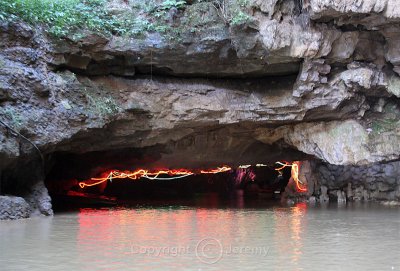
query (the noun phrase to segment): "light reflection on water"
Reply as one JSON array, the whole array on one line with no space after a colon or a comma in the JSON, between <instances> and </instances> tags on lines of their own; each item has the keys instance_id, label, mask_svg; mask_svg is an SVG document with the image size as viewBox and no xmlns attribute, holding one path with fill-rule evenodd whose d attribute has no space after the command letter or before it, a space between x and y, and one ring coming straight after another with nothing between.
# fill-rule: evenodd
<instances>
[{"instance_id":1,"label":"light reflection on water","mask_svg":"<svg viewBox=\"0 0 400 271\"><path fill-rule=\"evenodd\" d=\"M149 270L175 270L179 269L204 270L224 270L231 269L252 270L256 269L293 270L400 270L399 248L400 244L400 209L396 207L385 207L375 204L355 204L344 206L315 207L300 203L292 207L278 206L261 206L255 205L251 207L242 200L237 204L219 202L215 197L194 206L182 203L111 209L82 209L78 212L60 213L51 218L34 218L25 220L0 222L0 270L20 270L29 268L31 270L118 270L126 269Z\"/></svg>"}]
</instances>

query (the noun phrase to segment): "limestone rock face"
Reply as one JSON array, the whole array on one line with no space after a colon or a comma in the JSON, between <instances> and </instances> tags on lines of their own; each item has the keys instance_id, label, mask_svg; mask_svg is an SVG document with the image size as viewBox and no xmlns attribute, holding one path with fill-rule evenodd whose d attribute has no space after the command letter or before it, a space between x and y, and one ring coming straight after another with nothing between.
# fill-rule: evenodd
<instances>
[{"instance_id":1,"label":"limestone rock face","mask_svg":"<svg viewBox=\"0 0 400 271\"><path fill-rule=\"evenodd\" d=\"M78 38L55 39L49 36L39 27L33 27L21 22L0 21L0 170L2 193L6 193L13 183L31 183L22 178L17 169L33 160L42 160L45 166L51 166L52 155L59 152L82 154L98 151L103 152L134 148L145 153L150 150L157 153L155 160L166 166L195 165L246 164L286 158L317 158L330 164L356 166L400 160L400 108L399 104L400 88L400 6L393 0L330 1L326 0L294 1L267 1L251 0L246 8L251 21L235 26L226 21L211 3L193 3L179 13L180 22L198 12L201 4L205 19L203 27L194 32L183 30L182 39L168 39L156 31L147 32L141 37L106 36L86 31ZM45 195L34 207L44 213L52 213ZM118 14L122 11L110 4L113 13ZM44 175L36 174L35 181L43 180Z\"/></svg>"},{"instance_id":2,"label":"limestone rock face","mask_svg":"<svg viewBox=\"0 0 400 271\"><path fill-rule=\"evenodd\" d=\"M15 219L28 218L30 215L30 207L28 203L21 197L9 196L0 196L0 220L11 219L11 220Z\"/></svg>"},{"instance_id":3,"label":"limestone rock face","mask_svg":"<svg viewBox=\"0 0 400 271\"><path fill-rule=\"evenodd\" d=\"M399 170L400 172L399 161L382 164L377 163L364 166L339 166L322 163L313 164L313 172L315 176L319 180L319 184L329 188L329 194L343 201L343 194L346 193L346 199L350 201L357 200L369 201L370 200L375 200L398 201L400 197L399 191L400 185Z\"/></svg>"},{"instance_id":4,"label":"limestone rock face","mask_svg":"<svg viewBox=\"0 0 400 271\"><path fill-rule=\"evenodd\" d=\"M383 23L385 22L381 20L398 21L400 18L400 9L394 0L368 0L358 1L346 0L342 1L316 0L309 0L307 6L310 8L313 18L323 18L328 17L339 18L347 16L351 18L352 15L361 15L357 20L362 24L372 23L372 18L362 18L365 17L375 16L379 15L383 18L374 24ZM354 16L354 20L356 20L356 16Z\"/></svg>"},{"instance_id":5,"label":"limestone rock face","mask_svg":"<svg viewBox=\"0 0 400 271\"><path fill-rule=\"evenodd\" d=\"M397 160L399 151L400 135L396 132L387 134L383 133L374 135L377 131L372 131L371 128L364 128L360 123L355 120L347 120L342 122L334 121L330 122L310 123L299 124L292 126L284 126L279 129L271 130L262 128L258 129L259 136L259 140L271 143L271 138L275 141L282 139L289 144L298 148L299 150L317 157L332 164L341 165L359 165L372 163L382 161L383 156Z\"/></svg>"},{"instance_id":6,"label":"limestone rock face","mask_svg":"<svg viewBox=\"0 0 400 271\"><path fill-rule=\"evenodd\" d=\"M53 213L51 201L48 191L43 182L38 182L33 185L29 185L29 189L27 192L23 192L19 191L22 197L12 196L7 195L5 196L0 196L0 220L27 218L32 216L39 215L51 216ZM22 191L24 188L22 186Z\"/></svg>"},{"instance_id":7,"label":"limestone rock face","mask_svg":"<svg viewBox=\"0 0 400 271\"><path fill-rule=\"evenodd\" d=\"M25 196L25 200L29 203L31 209L31 213L36 214L42 214L48 216L53 214L51 199L48 193L48 191L43 182L39 182L37 183L31 187L31 191Z\"/></svg>"}]
</instances>

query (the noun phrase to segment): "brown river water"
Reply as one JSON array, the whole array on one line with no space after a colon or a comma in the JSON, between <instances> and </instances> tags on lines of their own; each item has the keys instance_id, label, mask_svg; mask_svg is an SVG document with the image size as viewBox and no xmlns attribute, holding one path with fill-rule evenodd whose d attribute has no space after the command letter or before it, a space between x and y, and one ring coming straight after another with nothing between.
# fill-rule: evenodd
<instances>
[{"instance_id":1,"label":"brown river water","mask_svg":"<svg viewBox=\"0 0 400 271\"><path fill-rule=\"evenodd\" d=\"M136 203L127 207L90 209L86 208L73 211L56 213L54 217L37 217L25 220L0 222L0 270L204 270L400 270L400 207L389 207L371 203L342 205L332 204L326 206L302 204L291 206L285 206L275 203L246 202L242 199L231 201L223 201L215 197L207 197L201 199L186 201Z\"/></svg>"}]
</instances>

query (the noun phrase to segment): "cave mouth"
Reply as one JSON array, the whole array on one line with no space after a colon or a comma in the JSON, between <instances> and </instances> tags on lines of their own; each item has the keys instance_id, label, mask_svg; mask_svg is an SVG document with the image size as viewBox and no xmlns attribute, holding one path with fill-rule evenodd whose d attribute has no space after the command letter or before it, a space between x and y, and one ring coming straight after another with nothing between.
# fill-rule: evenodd
<instances>
[{"instance_id":1,"label":"cave mouth","mask_svg":"<svg viewBox=\"0 0 400 271\"><path fill-rule=\"evenodd\" d=\"M279 201L293 174L292 166L295 162L256 163L251 165L230 166L229 164L222 164L218 166L195 165L183 168L162 166L154 155L147 155L139 152L135 153L131 150L114 153L104 153L100 156L97 152L87 154L55 153L52 159L53 164L46 178L45 182L53 202L54 211L89 207L118 206L130 206L148 202L154 203L193 204L202 198L212 196L222 200L227 200L241 198L248 200L261 200L266 202Z\"/></svg>"},{"instance_id":2,"label":"cave mouth","mask_svg":"<svg viewBox=\"0 0 400 271\"><path fill-rule=\"evenodd\" d=\"M206 169L160 169L149 170L141 168L133 171L121 170L106 171L98 176L85 180L78 178L59 180L47 178L46 183L56 211L65 209L85 207L118 206L135 205L142 202L164 203L179 203L184 202L189 203L194 200L212 195L222 200L242 197L248 200L256 199L271 200L279 200L287 185L291 176L291 168L285 168L279 171L279 166L258 164L260 165L248 165L232 168L228 166Z\"/></svg>"}]
</instances>

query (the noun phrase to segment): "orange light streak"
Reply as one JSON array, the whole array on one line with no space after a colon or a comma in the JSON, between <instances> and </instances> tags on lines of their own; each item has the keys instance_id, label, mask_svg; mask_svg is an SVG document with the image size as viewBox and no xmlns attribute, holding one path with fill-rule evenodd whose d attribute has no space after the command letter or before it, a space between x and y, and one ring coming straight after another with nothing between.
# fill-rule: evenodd
<instances>
[{"instance_id":1,"label":"orange light streak","mask_svg":"<svg viewBox=\"0 0 400 271\"><path fill-rule=\"evenodd\" d=\"M207 170L209 171L205 170L201 170L200 173L203 174L215 174L223 172L230 171L231 169L230 167L224 166L222 167L218 167L217 169Z\"/></svg>"},{"instance_id":2,"label":"orange light streak","mask_svg":"<svg viewBox=\"0 0 400 271\"><path fill-rule=\"evenodd\" d=\"M230 171L232 167L225 166L214 169L208 170L201 170L196 172L185 169L161 170L156 171L152 172L144 169L139 169L133 172L127 171L122 172L120 171L114 170L108 173L106 177L92 178L90 180L96 182L79 182L79 186L82 188L98 185L105 182L109 180L111 182L115 179L126 179L137 180L141 178L146 178L152 180L169 180L187 177L191 175L200 174L214 174ZM172 177L159 177L159 175L169 175Z\"/></svg>"},{"instance_id":3,"label":"orange light streak","mask_svg":"<svg viewBox=\"0 0 400 271\"><path fill-rule=\"evenodd\" d=\"M287 162L281 163L283 162L276 162L276 164L281 165L281 167L274 170L279 171L286 167L291 167L291 175L296 184L296 189L297 187L298 192L307 192L307 188L306 187L302 187L300 186L305 184L299 179L299 167L301 162L299 161L295 161L291 164L290 164Z\"/></svg>"}]
</instances>

